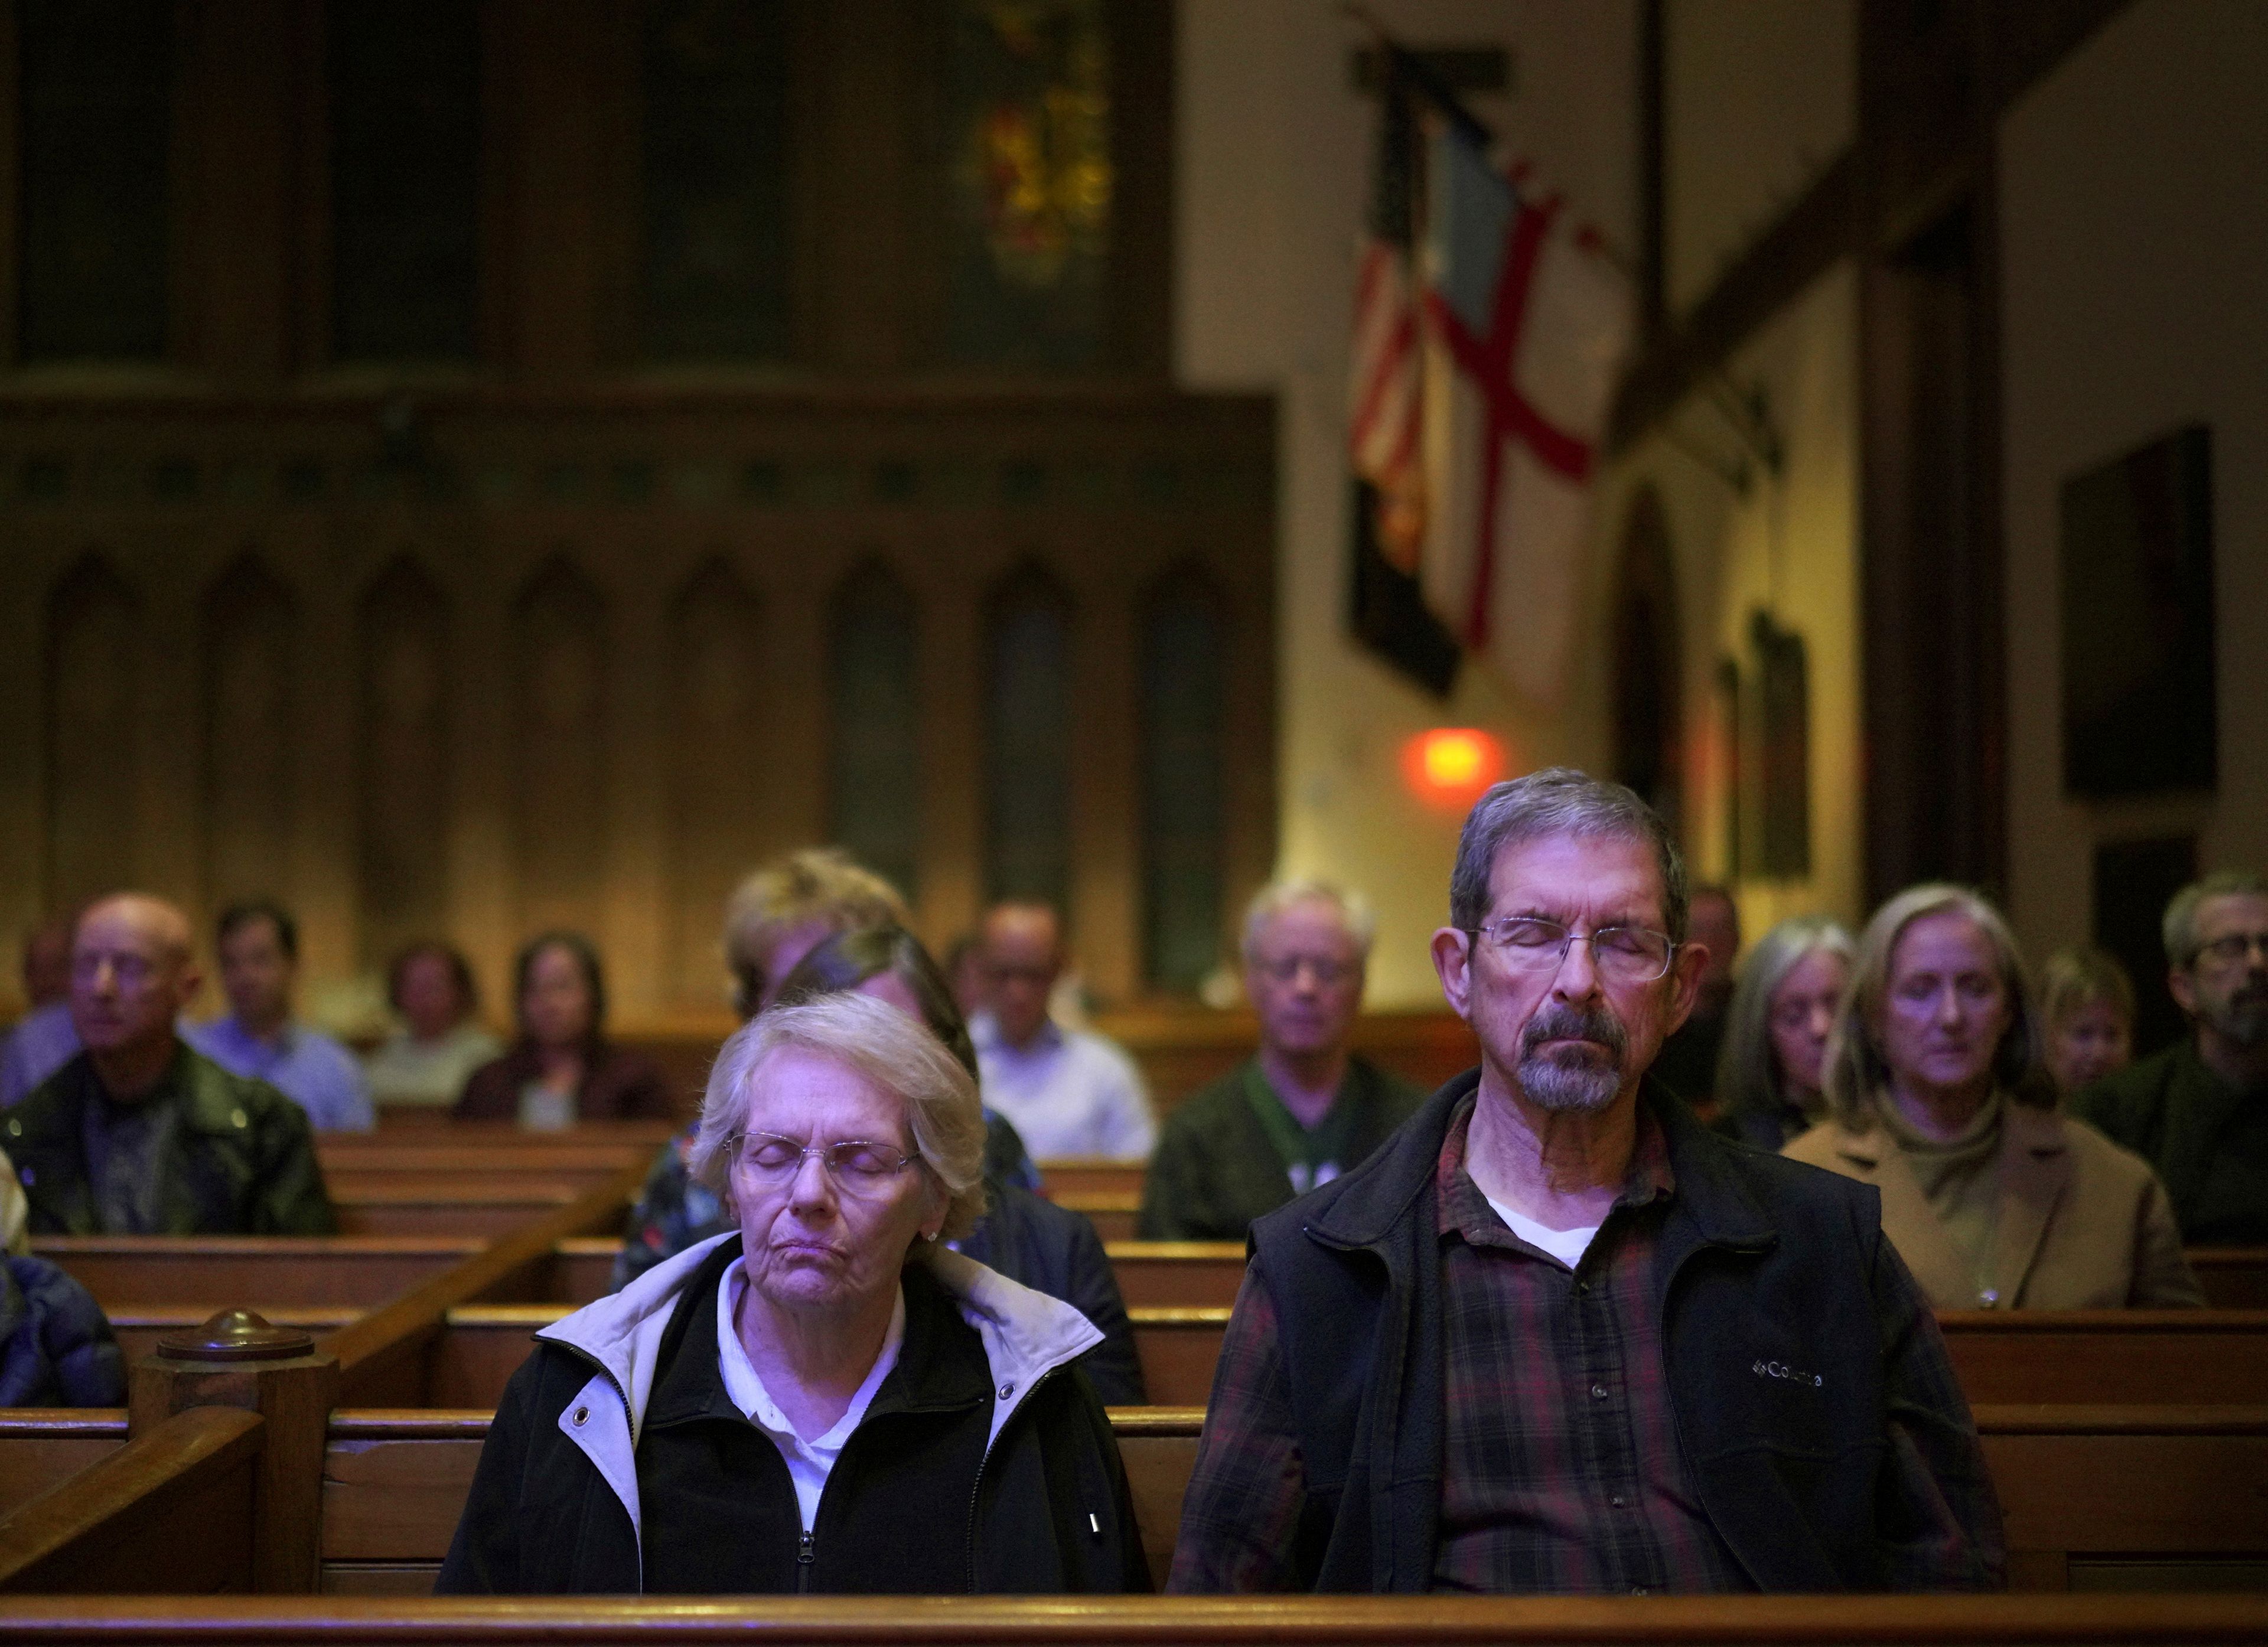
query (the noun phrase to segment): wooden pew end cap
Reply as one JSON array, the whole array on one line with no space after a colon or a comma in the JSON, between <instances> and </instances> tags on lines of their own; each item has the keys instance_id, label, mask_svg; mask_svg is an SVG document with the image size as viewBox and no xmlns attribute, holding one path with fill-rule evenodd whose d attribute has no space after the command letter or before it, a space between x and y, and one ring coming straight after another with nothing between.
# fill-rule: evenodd
<instances>
[{"instance_id":1,"label":"wooden pew end cap","mask_svg":"<svg viewBox=\"0 0 2268 1647\"><path fill-rule=\"evenodd\" d=\"M234 1309L215 1313L197 1327L167 1335L158 1342L158 1353L171 1360L209 1363L232 1363L282 1360L308 1356L313 1351L313 1337L302 1328L274 1326L254 1311Z\"/></svg>"}]
</instances>

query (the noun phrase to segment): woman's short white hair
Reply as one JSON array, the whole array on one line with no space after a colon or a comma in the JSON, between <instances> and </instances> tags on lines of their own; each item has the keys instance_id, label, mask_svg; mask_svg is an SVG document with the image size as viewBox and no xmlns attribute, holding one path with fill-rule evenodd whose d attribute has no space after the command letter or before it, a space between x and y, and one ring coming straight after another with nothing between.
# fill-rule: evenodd
<instances>
[{"instance_id":1,"label":"woman's short white hair","mask_svg":"<svg viewBox=\"0 0 2268 1647\"><path fill-rule=\"evenodd\" d=\"M1374 939L1375 919L1370 906L1359 893L1322 879L1298 878L1270 882L1256 893L1248 907L1242 928L1241 952L1248 960L1253 957L1265 924L1284 910L1301 903L1320 902L1332 906L1366 961Z\"/></svg>"},{"instance_id":2,"label":"woman's short white hair","mask_svg":"<svg viewBox=\"0 0 2268 1647\"><path fill-rule=\"evenodd\" d=\"M711 1071L688 1163L694 1180L729 1200L728 1168L732 1142L744 1129L752 1101L777 1054L797 1050L832 1059L902 1099L914 1152L947 1195L943 1239L965 1237L983 1214L983 1160L986 1125L975 1080L932 1033L899 1009L870 996L844 991L764 1011L726 1039Z\"/></svg>"}]
</instances>

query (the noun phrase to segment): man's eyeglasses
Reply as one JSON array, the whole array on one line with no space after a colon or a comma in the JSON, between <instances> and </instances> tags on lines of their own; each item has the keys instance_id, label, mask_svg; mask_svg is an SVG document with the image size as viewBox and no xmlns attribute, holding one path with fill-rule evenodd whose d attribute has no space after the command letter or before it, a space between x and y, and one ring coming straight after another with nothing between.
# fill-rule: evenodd
<instances>
[{"instance_id":1,"label":"man's eyeglasses","mask_svg":"<svg viewBox=\"0 0 2268 1647\"><path fill-rule=\"evenodd\" d=\"M834 1183L846 1194L871 1195L885 1193L891 1180L921 1158L889 1144L856 1139L809 1146L777 1135L755 1132L738 1135L727 1143L736 1170L746 1179L763 1186L779 1186L791 1181L800 1173L804 1160L815 1155Z\"/></svg>"},{"instance_id":2,"label":"man's eyeglasses","mask_svg":"<svg viewBox=\"0 0 2268 1647\"><path fill-rule=\"evenodd\" d=\"M1605 979L1622 985L1652 982L1666 974L1677 946L1667 935L1637 926L1606 926L1584 934L1546 918L1508 915L1471 930L1473 937L1488 939L1509 967L1526 973L1556 973L1572 944L1580 939L1589 943L1593 967Z\"/></svg>"},{"instance_id":3,"label":"man's eyeglasses","mask_svg":"<svg viewBox=\"0 0 2268 1647\"><path fill-rule=\"evenodd\" d=\"M2222 967L2242 964L2254 948L2260 949L2264 959L2268 959L2268 932L2228 934L2200 945L2199 955Z\"/></svg>"}]
</instances>

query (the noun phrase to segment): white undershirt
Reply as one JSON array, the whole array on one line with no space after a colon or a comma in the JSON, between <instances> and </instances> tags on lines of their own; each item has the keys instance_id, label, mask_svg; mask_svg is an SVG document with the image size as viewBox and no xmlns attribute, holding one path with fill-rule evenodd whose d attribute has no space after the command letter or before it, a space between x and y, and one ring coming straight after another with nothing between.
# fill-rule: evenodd
<instances>
[{"instance_id":1,"label":"white undershirt","mask_svg":"<svg viewBox=\"0 0 2268 1647\"><path fill-rule=\"evenodd\" d=\"M1534 1221L1484 1194L1490 1206L1517 1237L1530 1245L1555 1258L1571 1270L1574 1270L1602 1225L1557 1230Z\"/></svg>"},{"instance_id":2,"label":"white undershirt","mask_svg":"<svg viewBox=\"0 0 2268 1647\"><path fill-rule=\"evenodd\" d=\"M726 1393L736 1407L775 1442L788 1468L798 1499L803 1530L812 1530L825 1484L844 1445L859 1425L878 1389L895 1363L904 1335L906 1312L902 1285L897 1289L890 1321L877 1359L839 1419L823 1436L807 1441L798 1432L772 1398L740 1340L734 1323L747 1283L743 1260L735 1259L720 1277L718 1304L718 1361Z\"/></svg>"}]
</instances>

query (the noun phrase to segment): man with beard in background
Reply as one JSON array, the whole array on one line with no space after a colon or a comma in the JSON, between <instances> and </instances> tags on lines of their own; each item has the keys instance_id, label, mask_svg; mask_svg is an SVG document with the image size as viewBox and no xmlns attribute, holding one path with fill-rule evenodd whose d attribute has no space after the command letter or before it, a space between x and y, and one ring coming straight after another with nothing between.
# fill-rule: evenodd
<instances>
[{"instance_id":1,"label":"man with beard in background","mask_svg":"<svg viewBox=\"0 0 2268 1647\"><path fill-rule=\"evenodd\" d=\"M1483 1064L1447 1085L1367 1162L1256 1224L1183 1512L1170 1587L1182 1592L1288 1590L1633 1592L1988 1588L2001 1583L2005 1540L1975 1430L1932 1314L1881 1229L1874 1190L1709 1135L1647 1072L1664 1039L1690 1011L1708 957L1688 938L1684 871L1661 820L1629 790L1558 768L1495 786L1467 820L1433 955L1447 999L1481 1040Z\"/></svg>"},{"instance_id":2,"label":"man with beard in background","mask_svg":"<svg viewBox=\"0 0 2268 1647\"><path fill-rule=\"evenodd\" d=\"M2169 991L2193 1024L2193 1034L2080 1092L2072 1102L2075 1113L2152 1164L2165 1184L2185 1241L2191 1246L2268 1246L2268 877L2248 871L2221 871L2183 887L2169 902L2161 923Z\"/></svg>"}]
</instances>

